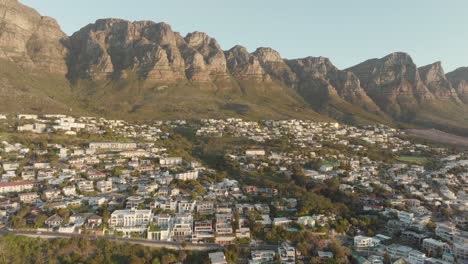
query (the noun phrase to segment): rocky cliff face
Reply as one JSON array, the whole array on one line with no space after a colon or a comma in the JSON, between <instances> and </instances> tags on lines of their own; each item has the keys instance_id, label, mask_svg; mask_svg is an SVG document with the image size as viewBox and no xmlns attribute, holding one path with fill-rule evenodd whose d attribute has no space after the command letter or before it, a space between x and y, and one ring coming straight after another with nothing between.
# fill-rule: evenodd
<instances>
[{"instance_id":1,"label":"rocky cliff face","mask_svg":"<svg viewBox=\"0 0 468 264\"><path fill-rule=\"evenodd\" d=\"M0 58L8 60L30 70L44 71L46 72L64 74L68 71L65 61L67 50L64 44L67 42L67 36L63 33L55 20L49 17L44 17L34 10L21 4L16 0L2 0L0 3Z\"/></svg>"},{"instance_id":2,"label":"rocky cliff face","mask_svg":"<svg viewBox=\"0 0 468 264\"><path fill-rule=\"evenodd\" d=\"M430 91L424 84L420 77L418 69L409 55L405 53L393 53L381 59L372 59L350 68L348 70L354 73L360 80L362 86L370 97L385 111L398 118L410 117L418 108L423 103L434 99L434 95Z\"/></svg>"},{"instance_id":3,"label":"rocky cliff face","mask_svg":"<svg viewBox=\"0 0 468 264\"><path fill-rule=\"evenodd\" d=\"M237 79L242 80L246 80L260 82L271 81L271 77L265 70L260 63L259 59L254 55L249 53L245 47L240 46L236 46L231 49L225 52L228 68L232 75Z\"/></svg>"},{"instance_id":4,"label":"rocky cliff face","mask_svg":"<svg viewBox=\"0 0 468 264\"><path fill-rule=\"evenodd\" d=\"M180 43L180 47L183 53L187 67L187 75L191 80L200 81L211 81L222 80L228 78L227 65L226 59L223 51L217 41L204 33L199 32L195 32L187 35L184 39L184 41Z\"/></svg>"},{"instance_id":5,"label":"rocky cliff face","mask_svg":"<svg viewBox=\"0 0 468 264\"><path fill-rule=\"evenodd\" d=\"M177 44L184 39L177 33L173 32L170 26L164 23L155 23L146 21L134 22L117 19L103 19L85 27L70 37L70 53L68 61L69 71L69 77L73 80L82 79L101 80L110 78L114 79L127 77L130 72L136 73L138 77L143 79L162 82L174 82L186 79L185 63Z\"/></svg>"},{"instance_id":6,"label":"rocky cliff face","mask_svg":"<svg viewBox=\"0 0 468 264\"><path fill-rule=\"evenodd\" d=\"M258 60L261 66L267 74L291 87L295 85L296 80L296 75L286 63L278 52L270 48L258 48L253 54Z\"/></svg>"},{"instance_id":7,"label":"rocky cliff face","mask_svg":"<svg viewBox=\"0 0 468 264\"><path fill-rule=\"evenodd\" d=\"M468 104L468 67L461 67L463 68L459 68L454 71L447 74L447 78L449 79L457 93L460 99L461 100L466 104Z\"/></svg>"},{"instance_id":8,"label":"rocky cliff face","mask_svg":"<svg viewBox=\"0 0 468 264\"><path fill-rule=\"evenodd\" d=\"M296 84L300 91L307 93L310 93L310 89L315 89L314 93L322 96L338 96L348 102L354 104L374 113L380 113L380 109L371 99L360 85L360 80L352 72L346 71L342 71L335 67L328 58L320 57L309 57L307 58L287 61L288 64L297 77ZM318 100L324 100L319 97Z\"/></svg>"},{"instance_id":9,"label":"rocky cliff face","mask_svg":"<svg viewBox=\"0 0 468 264\"><path fill-rule=\"evenodd\" d=\"M418 69L422 80L431 93L433 93L437 99L444 100L451 100L461 104L461 101L456 91L452 86L451 82L447 78L440 61L432 64L422 67Z\"/></svg>"}]
</instances>

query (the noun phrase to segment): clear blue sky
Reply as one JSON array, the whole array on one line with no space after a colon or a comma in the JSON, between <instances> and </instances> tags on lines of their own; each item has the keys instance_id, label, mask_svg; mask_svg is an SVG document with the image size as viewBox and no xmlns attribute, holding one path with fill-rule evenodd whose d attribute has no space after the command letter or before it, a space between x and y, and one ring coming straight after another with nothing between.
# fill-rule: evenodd
<instances>
[{"instance_id":1,"label":"clear blue sky","mask_svg":"<svg viewBox=\"0 0 468 264\"><path fill-rule=\"evenodd\" d=\"M258 47L271 47L279 51L283 57L292 58L311 56L327 56L340 68L345 68L370 58L381 57L395 51L404 51L410 53L417 64L421 66L437 61L442 61L447 72L461 66L468 66L468 0L452 0L448 1L432 0L266 0L94 0L20 0L21 2L35 8L42 14L56 18L66 33L70 34L99 18L116 17L131 20L150 20L158 22L163 21L170 24L174 30L186 34L193 31L206 32L219 41L223 49L228 49L237 44L247 47L249 51L253 51Z\"/></svg>"}]
</instances>

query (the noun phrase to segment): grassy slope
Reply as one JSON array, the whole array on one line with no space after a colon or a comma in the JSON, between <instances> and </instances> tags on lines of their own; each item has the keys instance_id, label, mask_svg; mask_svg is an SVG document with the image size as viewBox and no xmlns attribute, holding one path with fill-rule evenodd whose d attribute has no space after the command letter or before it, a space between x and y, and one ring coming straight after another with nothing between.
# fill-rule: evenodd
<instances>
[{"instance_id":1,"label":"grassy slope","mask_svg":"<svg viewBox=\"0 0 468 264\"><path fill-rule=\"evenodd\" d=\"M250 83L246 82L238 84L239 89L231 90L218 90L209 84L196 84L188 82L180 82L176 84L150 83L130 77L125 80L95 83L87 82L81 82L75 85L76 92L85 103L87 108L102 115L133 119L141 119L202 118L212 117L216 118L229 117L241 117L247 119L278 118L298 118L318 120L331 120L315 112L304 104L298 96L289 89L285 89L275 84L270 84L274 87L255 87Z\"/></svg>"},{"instance_id":2,"label":"grassy slope","mask_svg":"<svg viewBox=\"0 0 468 264\"><path fill-rule=\"evenodd\" d=\"M444 102L437 102L423 106L411 123L399 123L386 116L371 113L336 96L313 92L299 96L296 92L277 83L258 85L248 82L232 83L219 85L219 87L235 87L230 89L224 88L219 89L209 84L182 82L175 84L160 84L141 81L131 75L125 80L98 83L80 82L72 87L63 76L31 73L21 69L9 61L0 60L0 113L63 113L81 115L95 115L133 120L190 118L209 118L240 117L246 119L263 119L267 118L282 119L292 118L318 120L332 120L331 118L358 125L379 123L406 128L425 127L435 128L461 135L468 136L468 106Z\"/></svg>"},{"instance_id":3,"label":"grassy slope","mask_svg":"<svg viewBox=\"0 0 468 264\"><path fill-rule=\"evenodd\" d=\"M440 101L429 104L423 106L421 110L416 116L414 120L414 124L419 125L425 127L436 128L440 130L446 131L460 135L468 136L468 105L444 101Z\"/></svg>"},{"instance_id":4,"label":"grassy slope","mask_svg":"<svg viewBox=\"0 0 468 264\"><path fill-rule=\"evenodd\" d=\"M74 113L79 114L84 113L74 98L70 85L64 76L52 75L43 73L39 74L24 70L18 67L14 63L4 60L0 60L0 112L5 113Z\"/></svg>"}]
</instances>

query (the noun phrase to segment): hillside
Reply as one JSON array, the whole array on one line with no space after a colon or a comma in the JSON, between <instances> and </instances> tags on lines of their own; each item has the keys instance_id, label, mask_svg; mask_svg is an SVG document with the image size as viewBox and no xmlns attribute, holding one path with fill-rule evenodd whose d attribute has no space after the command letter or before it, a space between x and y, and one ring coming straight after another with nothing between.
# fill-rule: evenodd
<instances>
[{"instance_id":1,"label":"hillside","mask_svg":"<svg viewBox=\"0 0 468 264\"><path fill-rule=\"evenodd\" d=\"M149 119L196 118L237 116L249 119L274 118L278 119L291 118L322 120L337 120L354 124L384 123L391 126L436 128L461 134L468 134L468 90L466 70L461 69L446 75L439 62L418 68L408 54L399 52L377 59L372 59L345 70L337 69L328 58L310 57L299 59L285 59L276 51L270 48L259 48L252 53L242 46L236 46L228 50L222 49L217 40L202 32L195 32L182 36L167 24L148 21L133 22L121 19L101 19L84 27L70 36L66 36L54 19L45 17L15 0L3 0L0 5L0 58L2 65L0 69L0 97L5 103L0 106L1 112L60 112L83 113L128 119Z\"/></svg>"}]
</instances>

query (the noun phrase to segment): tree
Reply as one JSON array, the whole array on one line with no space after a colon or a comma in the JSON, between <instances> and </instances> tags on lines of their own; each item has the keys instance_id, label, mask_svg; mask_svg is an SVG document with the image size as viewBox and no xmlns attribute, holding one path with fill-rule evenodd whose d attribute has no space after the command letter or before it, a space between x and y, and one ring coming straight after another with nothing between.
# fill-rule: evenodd
<instances>
[{"instance_id":1,"label":"tree","mask_svg":"<svg viewBox=\"0 0 468 264\"><path fill-rule=\"evenodd\" d=\"M343 247L339 241L335 240L330 246L330 249L334 254L336 258L342 258L346 257L347 253L345 248Z\"/></svg>"},{"instance_id":2,"label":"tree","mask_svg":"<svg viewBox=\"0 0 468 264\"><path fill-rule=\"evenodd\" d=\"M184 248L186 248L188 244L187 241L182 241L181 243L181 247Z\"/></svg>"},{"instance_id":3,"label":"tree","mask_svg":"<svg viewBox=\"0 0 468 264\"><path fill-rule=\"evenodd\" d=\"M165 254L162 258L162 264L168 264L172 263L177 262L177 258L174 254L170 253Z\"/></svg>"}]
</instances>

